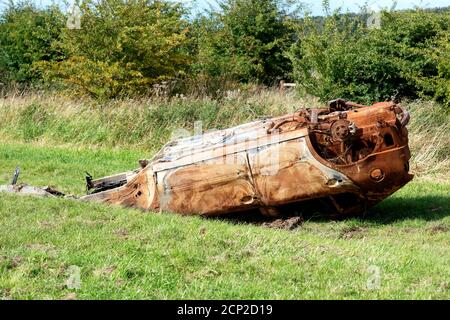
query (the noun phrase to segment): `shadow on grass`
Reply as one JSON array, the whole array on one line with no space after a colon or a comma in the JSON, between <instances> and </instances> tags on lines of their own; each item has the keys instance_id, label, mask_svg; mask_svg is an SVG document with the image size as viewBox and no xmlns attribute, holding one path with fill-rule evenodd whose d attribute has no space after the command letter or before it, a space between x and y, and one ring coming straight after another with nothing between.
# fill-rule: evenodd
<instances>
[{"instance_id":1,"label":"shadow on grass","mask_svg":"<svg viewBox=\"0 0 450 320\"><path fill-rule=\"evenodd\" d=\"M286 220L299 215L305 221L307 220L326 223L337 220L343 221L348 220L355 219L375 225L385 225L405 220L416 219L427 221L438 221L450 215L450 196L421 196L410 199L406 199L402 197L392 197L369 209L364 214L354 215L335 215L326 213L327 210L321 211L320 206L311 205L311 203L303 207L299 205L299 209L284 211L280 217L268 217L264 216L257 210L233 213L222 216L211 218L235 224L269 225L279 219Z\"/></svg>"},{"instance_id":2,"label":"shadow on grass","mask_svg":"<svg viewBox=\"0 0 450 320\"><path fill-rule=\"evenodd\" d=\"M374 207L369 209L365 218L367 221L378 224L389 224L397 221L413 219L418 219L426 221L431 221L440 220L450 215L450 195L448 196L419 196L412 199L408 199L397 197L390 197Z\"/></svg>"}]
</instances>

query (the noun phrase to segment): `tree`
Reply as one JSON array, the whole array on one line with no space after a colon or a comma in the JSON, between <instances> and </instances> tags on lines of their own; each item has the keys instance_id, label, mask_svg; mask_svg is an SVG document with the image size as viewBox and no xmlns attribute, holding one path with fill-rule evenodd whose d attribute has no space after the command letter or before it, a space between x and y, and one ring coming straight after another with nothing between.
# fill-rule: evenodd
<instances>
[{"instance_id":1,"label":"tree","mask_svg":"<svg viewBox=\"0 0 450 320\"><path fill-rule=\"evenodd\" d=\"M46 79L60 81L67 87L83 94L88 94L95 97L108 98L147 92L154 83L178 77L185 74L189 61L186 49L187 41L188 24L183 18L185 11L180 4L163 1L137 0L85 0L80 7L81 13L81 29L64 29L59 44L60 48L68 58L62 61L42 64L41 68L46 74Z\"/></svg>"},{"instance_id":2,"label":"tree","mask_svg":"<svg viewBox=\"0 0 450 320\"><path fill-rule=\"evenodd\" d=\"M39 9L32 4L27 2L17 4L11 3L0 16L0 73L2 80L8 83L13 82L26 83L35 82L40 79L40 75L33 66L38 61L55 61L61 58L61 54L54 45L55 41L59 39L62 28L64 24L64 17L60 10L55 6L51 6L45 9Z\"/></svg>"},{"instance_id":3,"label":"tree","mask_svg":"<svg viewBox=\"0 0 450 320\"><path fill-rule=\"evenodd\" d=\"M237 81L246 82L256 81L261 83L272 84L276 79L288 77L291 69L290 61L284 54L292 40L292 33L287 23L288 16L282 8L282 2L275 0L226 0L219 2L220 10L216 12L210 12L208 16L203 16L197 20L197 31L198 59L194 69L201 74L205 74L211 77L223 77Z\"/></svg>"},{"instance_id":4,"label":"tree","mask_svg":"<svg viewBox=\"0 0 450 320\"><path fill-rule=\"evenodd\" d=\"M449 80L445 65L448 60L448 48L443 37L450 32L450 17L447 12L437 13L421 10L414 11L382 12L381 29L369 29L364 15L341 14L337 12L319 22L309 17L303 20L297 31L299 41L290 49L290 56L293 63L293 75L300 88L308 93L320 97L323 101L338 97L369 103L399 97L415 98L419 97L443 99L446 95Z\"/></svg>"}]
</instances>

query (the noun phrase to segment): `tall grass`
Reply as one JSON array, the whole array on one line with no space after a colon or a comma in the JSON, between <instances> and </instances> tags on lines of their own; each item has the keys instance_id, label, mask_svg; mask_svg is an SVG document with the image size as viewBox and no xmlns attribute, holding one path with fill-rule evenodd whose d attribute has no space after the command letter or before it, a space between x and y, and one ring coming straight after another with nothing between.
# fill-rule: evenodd
<instances>
[{"instance_id":1,"label":"tall grass","mask_svg":"<svg viewBox=\"0 0 450 320\"><path fill-rule=\"evenodd\" d=\"M264 117L293 111L308 104L305 100L297 99L294 94L282 95L276 91L260 90L256 92L229 91L221 100L208 97L187 97L182 95L171 98L150 98L111 100L106 102L98 102L87 98L71 99L59 95L37 94L15 94L0 100L0 132L5 138L28 142L37 141L61 144L71 144L95 147L142 149L153 152L164 144L175 130L182 128L193 132L194 122L202 121L202 130L219 129Z\"/></svg>"},{"instance_id":2,"label":"tall grass","mask_svg":"<svg viewBox=\"0 0 450 320\"><path fill-rule=\"evenodd\" d=\"M0 140L50 144L82 146L86 148L121 148L132 150L144 151L149 157L171 138L171 134L176 130L182 128L193 133L194 122L202 121L202 130L219 129L239 124L267 116L273 116L291 112L300 108L321 106L313 97L301 97L292 92L284 94L274 89L255 89L246 91L229 91L223 98L215 99L209 97L181 96L170 98L148 98L113 100L104 103L84 98L75 99L46 93L11 94L0 100ZM414 101L404 103L411 112L412 118L409 128L410 132L410 145L412 152L412 170L418 175L448 180L450 176L450 113L434 102Z\"/></svg>"},{"instance_id":3,"label":"tall grass","mask_svg":"<svg viewBox=\"0 0 450 320\"><path fill-rule=\"evenodd\" d=\"M434 102L424 101L415 101L407 104L407 108L410 110L412 117L409 125L410 139L409 143L412 151L412 170L418 175L440 180L449 180L450 176L450 112Z\"/></svg>"}]
</instances>

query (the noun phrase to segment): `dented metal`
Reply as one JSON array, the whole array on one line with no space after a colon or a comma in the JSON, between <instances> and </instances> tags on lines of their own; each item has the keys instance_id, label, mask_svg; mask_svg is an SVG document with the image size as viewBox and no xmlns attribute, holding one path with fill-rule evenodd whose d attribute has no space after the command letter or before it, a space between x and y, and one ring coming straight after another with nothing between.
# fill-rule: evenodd
<instances>
[{"instance_id":1,"label":"dented metal","mask_svg":"<svg viewBox=\"0 0 450 320\"><path fill-rule=\"evenodd\" d=\"M328 203L333 212L340 214L358 213L384 199L410 181L413 176L408 172L410 155L406 125L409 120L409 112L392 102L377 103L371 106L365 106L338 99L328 103L328 109L303 109L293 114L252 122L228 129L211 132L170 142L150 161L140 161L140 169L96 180L88 179L89 194L81 199L99 201L150 210L163 210L189 215L221 215L233 212L257 209L264 215L277 216L283 208L301 208L310 200L319 199Z\"/></svg>"}]
</instances>

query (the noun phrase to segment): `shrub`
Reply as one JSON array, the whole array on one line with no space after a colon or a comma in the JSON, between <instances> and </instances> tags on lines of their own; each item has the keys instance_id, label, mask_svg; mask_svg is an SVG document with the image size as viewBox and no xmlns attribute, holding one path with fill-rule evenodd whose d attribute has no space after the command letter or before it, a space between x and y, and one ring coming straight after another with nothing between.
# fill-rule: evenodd
<instances>
[{"instance_id":1,"label":"shrub","mask_svg":"<svg viewBox=\"0 0 450 320\"><path fill-rule=\"evenodd\" d=\"M382 27L378 29L368 29L363 15L335 14L325 19L323 25L310 18L306 18L297 33L299 40L291 49L290 56L293 62L294 76L301 89L325 100L337 97L357 100L368 103L373 101L390 99L394 97L441 97L439 86L448 83L449 79L445 71L445 46L447 42L440 40L443 36L449 34L450 18L449 12L435 13L420 10L411 12L382 13Z\"/></svg>"},{"instance_id":2,"label":"shrub","mask_svg":"<svg viewBox=\"0 0 450 320\"><path fill-rule=\"evenodd\" d=\"M429 58L437 63L437 75L430 78L422 78L421 81L424 88L431 95L433 95L436 100L444 102L450 108L450 32L444 32L439 38L436 44L432 45L429 54Z\"/></svg>"},{"instance_id":3,"label":"shrub","mask_svg":"<svg viewBox=\"0 0 450 320\"><path fill-rule=\"evenodd\" d=\"M273 0L228 0L219 3L220 10L201 17L196 22L196 37L198 49L197 62L193 68L195 73L212 78L237 81L247 83L253 81L268 84L272 84L277 79L287 77L291 69L290 60L284 55L292 40L292 33L286 22L287 16L283 10L281 1Z\"/></svg>"},{"instance_id":4,"label":"shrub","mask_svg":"<svg viewBox=\"0 0 450 320\"><path fill-rule=\"evenodd\" d=\"M51 6L44 9L39 9L32 4L27 2L16 4L12 3L4 10L0 17L0 75L2 80L8 84L12 82L27 83L35 82L40 79L40 74L34 69L34 63L38 61L55 61L61 58L61 53L55 48L54 43L58 39L65 20L59 9L55 6Z\"/></svg>"},{"instance_id":5,"label":"shrub","mask_svg":"<svg viewBox=\"0 0 450 320\"><path fill-rule=\"evenodd\" d=\"M183 20L184 9L178 4L164 1L132 0L85 0L81 6L81 29L64 29L59 44L60 48L70 58L59 62L44 63L39 66L45 71L46 81L62 80L64 85L75 92L101 98L111 98L131 94L136 94L148 92L152 85L161 81L185 75L189 60L186 49L188 28L187 22Z\"/></svg>"}]
</instances>

